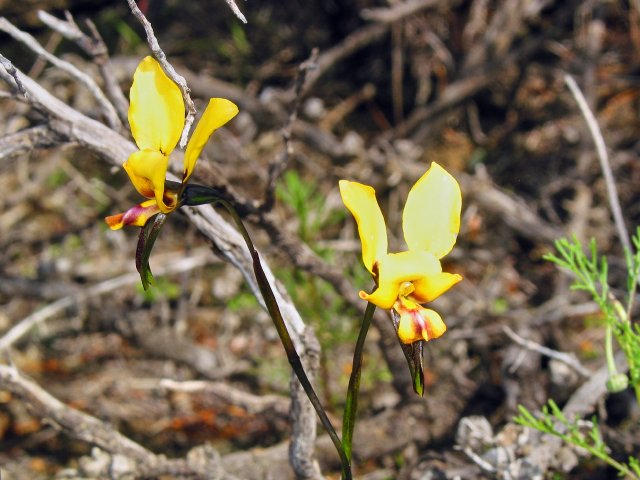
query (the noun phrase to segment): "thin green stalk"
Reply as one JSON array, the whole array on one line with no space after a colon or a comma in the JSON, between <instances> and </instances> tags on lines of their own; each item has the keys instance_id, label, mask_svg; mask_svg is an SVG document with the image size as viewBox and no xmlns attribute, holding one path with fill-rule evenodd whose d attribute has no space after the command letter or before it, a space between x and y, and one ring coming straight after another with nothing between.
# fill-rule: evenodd
<instances>
[{"instance_id":1,"label":"thin green stalk","mask_svg":"<svg viewBox=\"0 0 640 480\"><path fill-rule=\"evenodd\" d=\"M307 376L299 356L288 331L272 290L260 263L259 255L252 242L247 231L235 209L227 201L220 200L216 202L224 206L233 218L241 232L246 244L250 251L253 261L254 272L260 289L270 314L287 355L288 360L296 374L304 390L315 409L322 423L329 435L341 460L342 468L342 477L346 480L351 480L352 476L350 461L345 452L344 447L325 411L314 389Z\"/></svg>"},{"instance_id":2,"label":"thin green stalk","mask_svg":"<svg viewBox=\"0 0 640 480\"><path fill-rule=\"evenodd\" d=\"M613 344L612 327L610 323L607 323L605 333L605 349L606 361L610 377L617 374L617 370L613 353Z\"/></svg>"},{"instance_id":3,"label":"thin green stalk","mask_svg":"<svg viewBox=\"0 0 640 480\"><path fill-rule=\"evenodd\" d=\"M372 319L376 307L373 303L368 303L364 316L354 352L351 373L348 386L346 402L343 416L342 441L346 456L350 462L352 454L352 443L357 411L358 397L362 367L364 344Z\"/></svg>"},{"instance_id":4,"label":"thin green stalk","mask_svg":"<svg viewBox=\"0 0 640 480\"><path fill-rule=\"evenodd\" d=\"M617 393L625 390L628 386L628 378L626 374L617 372L617 369L613 352L613 327L610 320L607 322L605 333L605 354L609 377L606 384L608 392Z\"/></svg>"},{"instance_id":5,"label":"thin green stalk","mask_svg":"<svg viewBox=\"0 0 640 480\"><path fill-rule=\"evenodd\" d=\"M228 212L234 220L240 231L252 257L254 271L256 279L268 310L286 353L288 360L325 429L329 435L341 460L342 478L346 480L352 480L351 466L349 459L346 454L343 445L325 411L312 385L307 376L300 358L296 350L283 318L268 280L261 265L259 255L239 215L230 202L221 198L215 190L193 185L189 185L185 190L184 204L193 205L208 203L222 205Z\"/></svg>"}]
</instances>

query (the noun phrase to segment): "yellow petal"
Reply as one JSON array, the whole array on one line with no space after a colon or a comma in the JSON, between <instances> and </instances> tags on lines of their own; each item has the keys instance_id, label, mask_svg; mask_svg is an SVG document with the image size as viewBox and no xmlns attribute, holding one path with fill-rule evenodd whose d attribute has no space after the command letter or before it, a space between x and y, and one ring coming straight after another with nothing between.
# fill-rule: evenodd
<instances>
[{"instance_id":1,"label":"yellow petal","mask_svg":"<svg viewBox=\"0 0 640 480\"><path fill-rule=\"evenodd\" d=\"M362 246L362 257L365 267L373 274L373 268L376 261L386 256L388 246L385 222L376 198L375 191L372 187L355 182L340 180L339 185L341 196L345 205L355 218L357 224Z\"/></svg>"},{"instance_id":2,"label":"yellow petal","mask_svg":"<svg viewBox=\"0 0 640 480\"><path fill-rule=\"evenodd\" d=\"M428 341L440 337L446 330L446 326L438 313L432 310L424 308L412 302L405 300L400 300L393 306L401 317L398 326L398 336L403 343L408 344L423 340Z\"/></svg>"},{"instance_id":3,"label":"yellow petal","mask_svg":"<svg viewBox=\"0 0 640 480\"><path fill-rule=\"evenodd\" d=\"M360 297L384 309L390 309L398 298L402 283L409 282L415 284L427 277L437 276L441 271L440 261L433 255L427 252L412 251L400 252L402 253L389 254L380 259L378 264L379 272L377 289L369 295L365 292L360 292Z\"/></svg>"},{"instance_id":4,"label":"yellow petal","mask_svg":"<svg viewBox=\"0 0 640 480\"><path fill-rule=\"evenodd\" d=\"M165 189L165 180L169 160L168 156L162 154L156 151L146 150L133 153L124 164L123 166L137 191L142 195L148 198L154 198L160 210L164 213L168 213L175 209L176 203L172 196L166 194Z\"/></svg>"},{"instance_id":5,"label":"yellow petal","mask_svg":"<svg viewBox=\"0 0 640 480\"><path fill-rule=\"evenodd\" d=\"M441 258L451 251L455 243L460 226L461 200L461 192L458 182L445 170L438 164L433 162L429 170L418 180L409 193L403 214L403 229L406 242L410 250L421 250L433 253L436 257Z\"/></svg>"},{"instance_id":6,"label":"yellow petal","mask_svg":"<svg viewBox=\"0 0 640 480\"><path fill-rule=\"evenodd\" d=\"M414 290L411 295L411 297L416 299L420 303L426 303L434 300L462 280L462 276L458 274L454 274L443 272L432 275L427 275L413 282Z\"/></svg>"},{"instance_id":7,"label":"yellow petal","mask_svg":"<svg viewBox=\"0 0 640 480\"><path fill-rule=\"evenodd\" d=\"M238 107L232 102L226 99L220 98L211 98L202 116L192 134L187 146L184 157L184 164L183 183L187 182L192 173L198 158L207 141L216 130L224 125L237 115L238 111Z\"/></svg>"},{"instance_id":8,"label":"yellow petal","mask_svg":"<svg viewBox=\"0 0 640 480\"><path fill-rule=\"evenodd\" d=\"M120 229L124 226L137 226L141 227L145 225L148 220L155 215L160 212L155 199L151 199L144 202L131 208L125 212L115 215L106 217L105 221L111 230L116 230Z\"/></svg>"},{"instance_id":9,"label":"yellow petal","mask_svg":"<svg viewBox=\"0 0 640 480\"><path fill-rule=\"evenodd\" d=\"M175 147L180 137L184 125L185 109L182 95L177 85L168 78L156 60L148 56L141 61L136 70L130 92L130 105L128 117L134 139L140 150L155 150L168 156Z\"/></svg>"}]
</instances>

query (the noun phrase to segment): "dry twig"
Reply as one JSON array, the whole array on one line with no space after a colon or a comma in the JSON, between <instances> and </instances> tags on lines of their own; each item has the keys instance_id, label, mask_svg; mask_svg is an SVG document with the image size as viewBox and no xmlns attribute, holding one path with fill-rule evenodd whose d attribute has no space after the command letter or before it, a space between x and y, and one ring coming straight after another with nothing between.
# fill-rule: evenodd
<instances>
[{"instance_id":1,"label":"dry twig","mask_svg":"<svg viewBox=\"0 0 640 480\"><path fill-rule=\"evenodd\" d=\"M101 282L86 289L64 297L48 305L19 321L0 338L0 351L8 349L33 329L50 318L59 314L68 308L80 302L85 302L93 297L103 295L128 285L135 285L139 280L138 272L132 272ZM198 252L190 257L177 259L173 259L157 271L163 274L179 273L201 267L212 261L209 250Z\"/></svg>"},{"instance_id":2,"label":"dry twig","mask_svg":"<svg viewBox=\"0 0 640 480\"><path fill-rule=\"evenodd\" d=\"M135 470L126 473L139 477L150 475L184 475L203 479L218 478L226 478L230 480L234 477L225 474L219 464L213 464L204 466L191 464L186 460L171 460L158 456L121 434L105 423L89 415L64 404L51 395L34 382L21 375L15 368L0 364L0 387L23 399L37 417L50 422L57 428L74 437L90 444L95 445L108 452L122 455L135 462Z\"/></svg>"},{"instance_id":3,"label":"dry twig","mask_svg":"<svg viewBox=\"0 0 640 480\"><path fill-rule=\"evenodd\" d=\"M83 72L73 65L51 54L40 45L37 40L27 33L20 30L11 24L6 18L2 17L0 20L0 29L27 46L35 53L48 61L58 68L67 73L81 84L86 87L96 100L109 126L115 129L119 129L122 125L114 107L105 96L93 79L87 74Z\"/></svg>"},{"instance_id":4,"label":"dry twig","mask_svg":"<svg viewBox=\"0 0 640 480\"><path fill-rule=\"evenodd\" d=\"M505 334L510 337L513 341L527 349L557 360L571 367L584 377L589 377L592 373L582 365L575 356L575 355L557 351L544 346L530 340L524 339L507 326L503 326L502 329Z\"/></svg>"},{"instance_id":5,"label":"dry twig","mask_svg":"<svg viewBox=\"0 0 640 480\"><path fill-rule=\"evenodd\" d=\"M246 24L247 22L246 18L242 13L235 2L235 0L225 0L234 13L242 22Z\"/></svg>"},{"instance_id":6,"label":"dry twig","mask_svg":"<svg viewBox=\"0 0 640 480\"><path fill-rule=\"evenodd\" d=\"M574 97L587 124L596 147L602 173L606 183L609 204L612 212L618 236L622 245L626 251L632 252L629 236L624 220L620 204L616 185L611 168L605 143L596 119L579 87L573 78L568 74L564 76L564 81Z\"/></svg>"},{"instance_id":7,"label":"dry twig","mask_svg":"<svg viewBox=\"0 0 640 480\"><path fill-rule=\"evenodd\" d=\"M94 62L98 67L102 76L103 81L106 94L113 104L123 124L128 123L128 102L122 91L114 74L112 65L107 48L94 23L89 18L85 21L91 33L91 37L87 36L78 26L72 16L69 12L65 12L66 17L66 21L57 18L44 11L40 10L38 14L39 19L51 29L58 32L66 38L74 42L84 50L87 54L91 56Z\"/></svg>"},{"instance_id":8,"label":"dry twig","mask_svg":"<svg viewBox=\"0 0 640 480\"><path fill-rule=\"evenodd\" d=\"M316 67L319 49L313 49L310 57L299 65L298 70L293 89L293 99L291 103L289 114L286 125L282 128L282 134L284 145L284 149L279 157L269 165L268 173L268 177L264 201L259 210L268 211L272 209L275 199L275 193L276 183L286 168L294 152L291 138L293 126L296 121L302 97L302 92L308 72Z\"/></svg>"}]
</instances>

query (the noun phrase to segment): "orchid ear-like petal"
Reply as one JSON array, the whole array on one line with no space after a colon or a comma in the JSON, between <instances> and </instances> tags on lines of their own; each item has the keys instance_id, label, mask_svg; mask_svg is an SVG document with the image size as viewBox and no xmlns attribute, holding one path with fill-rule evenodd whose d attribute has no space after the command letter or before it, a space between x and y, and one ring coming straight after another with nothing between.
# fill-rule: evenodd
<instances>
[{"instance_id":1,"label":"orchid ear-like petal","mask_svg":"<svg viewBox=\"0 0 640 480\"><path fill-rule=\"evenodd\" d=\"M453 274L445 272L441 272L433 275L426 275L417 280L413 281L413 285L415 289L411 296L421 303L426 303L434 300L447 291L453 286L462 280L462 276L458 274Z\"/></svg>"},{"instance_id":2,"label":"orchid ear-like petal","mask_svg":"<svg viewBox=\"0 0 640 480\"><path fill-rule=\"evenodd\" d=\"M180 137L184 126L185 110L182 95L177 85L166 75L157 61L148 55L141 61L136 70L130 92L130 106L128 116L133 137L140 150L155 150L168 156L175 147Z\"/></svg>"},{"instance_id":3,"label":"orchid ear-like petal","mask_svg":"<svg viewBox=\"0 0 640 480\"><path fill-rule=\"evenodd\" d=\"M200 154L210 137L216 130L224 125L232 119L238 114L238 107L232 102L226 99L220 98L211 98L204 112L192 134L186 148L184 159L184 170L182 183L186 183L190 177Z\"/></svg>"},{"instance_id":4,"label":"orchid ear-like petal","mask_svg":"<svg viewBox=\"0 0 640 480\"><path fill-rule=\"evenodd\" d=\"M410 250L420 250L430 252L440 259L452 250L460 228L461 198L461 192L458 182L443 168L438 164L433 162L429 170L418 180L409 193L403 214L403 229L406 242Z\"/></svg>"},{"instance_id":5,"label":"orchid ear-like petal","mask_svg":"<svg viewBox=\"0 0 640 480\"><path fill-rule=\"evenodd\" d=\"M401 287L406 283L412 285L408 288L414 289L415 282L420 282L423 278L435 276L441 273L441 266L439 260L429 252L419 251L407 251L399 253L387 254L378 261L378 288L370 294L360 291L360 297L374 304L383 309L390 309L399 296ZM408 290L402 295L411 295L412 290Z\"/></svg>"},{"instance_id":6,"label":"orchid ear-like petal","mask_svg":"<svg viewBox=\"0 0 640 480\"><path fill-rule=\"evenodd\" d=\"M174 209L176 205L171 196L165 193L165 181L169 158L158 151L145 150L132 153L123 166L130 178L134 186L139 193L147 198L155 198L159 208L164 213L168 213Z\"/></svg>"},{"instance_id":7,"label":"orchid ear-like petal","mask_svg":"<svg viewBox=\"0 0 640 480\"><path fill-rule=\"evenodd\" d=\"M106 217L105 221L111 230L118 230L125 226L136 226L143 227L149 219L160 212L155 199L151 199L144 202L131 208L125 212L115 215Z\"/></svg>"},{"instance_id":8,"label":"orchid ear-like petal","mask_svg":"<svg viewBox=\"0 0 640 480\"><path fill-rule=\"evenodd\" d=\"M372 187L355 182L340 180L339 185L341 196L344 204L354 217L357 224L362 246L362 257L364 265L370 273L374 274L374 263L386 256L388 244L385 221L376 198L375 191Z\"/></svg>"}]
</instances>

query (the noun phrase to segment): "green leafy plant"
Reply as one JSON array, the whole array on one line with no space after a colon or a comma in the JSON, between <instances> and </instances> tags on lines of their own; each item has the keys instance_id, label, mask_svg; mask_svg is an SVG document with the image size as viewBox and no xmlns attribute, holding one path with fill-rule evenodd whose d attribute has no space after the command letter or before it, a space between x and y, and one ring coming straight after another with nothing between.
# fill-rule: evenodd
<instances>
[{"instance_id":1,"label":"green leafy plant","mask_svg":"<svg viewBox=\"0 0 640 480\"><path fill-rule=\"evenodd\" d=\"M605 462L616 470L622 476L640 479L640 465L638 459L629 456L628 463L617 461L610 455L609 450L602 437L595 416L591 421L577 420L570 421L553 400L549 400L547 405L543 406L541 416L536 416L523 406L519 405L520 415L513 419L517 423L560 438L564 441L585 450L595 457Z\"/></svg>"},{"instance_id":2,"label":"green leafy plant","mask_svg":"<svg viewBox=\"0 0 640 480\"><path fill-rule=\"evenodd\" d=\"M571 272L576 277L571 289L586 291L590 293L604 315L605 322L605 349L609 371L608 389L612 392L623 391L630 383L635 391L636 397L640 402L640 329L631 323L630 314L633 306L640 268L640 227L633 239L634 252L626 251L627 275L627 292L624 305L612 292L608 282L608 264L606 256L598 256L596 242L592 239L589 243L588 256L583 250L579 241L575 238L570 241L562 238L555 243L558 255L548 253L544 258ZM625 354L629 367L629 377L625 374L617 371L613 355L613 336Z\"/></svg>"},{"instance_id":3,"label":"green leafy plant","mask_svg":"<svg viewBox=\"0 0 640 480\"><path fill-rule=\"evenodd\" d=\"M640 401L640 326L631 323L631 314L640 272L640 227L632 239L633 251L625 249L627 271L626 294L622 302L616 297L609 286L607 257L598 255L595 239L589 242L587 254L583 250L581 243L574 237L571 241L567 239L559 239L555 244L558 254L549 253L543 258L571 272L576 277L571 289L589 292L603 313L605 329L605 351L608 373L607 389L611 392L620 392L631 386L634 390L637 400ZM519 405L520 415L513 420L520 424L560 438L566 442L582 449L616 469L620 476L640 479L640 460L630 456L627 463L614 459L603 439L595 416L589 423L579 419L569 420L551 398L538 415ZM613 352L615 339L626 358L629 370L628 374L618 371Z\"/></svg>"},{"instance_id":4,"label":"green leafy plant","mask_svg":"<svg viewBox=\"0 0 640 480\"><path fill-rule=\"evenodd\" d=\"M326 210L326 199L322 193L318 191L317 186L314 182L304 180L295 170L289 170L284 173L281 183L277 185L276 192L277 198L289 207L295 214L299 222L297 232L301 240L310 244L315 240L322 229L337 223L346 217L346 213L341 210ZM320 255L328 252L322 252L316 250Z\"/></svg>"}]
</instances>

